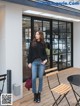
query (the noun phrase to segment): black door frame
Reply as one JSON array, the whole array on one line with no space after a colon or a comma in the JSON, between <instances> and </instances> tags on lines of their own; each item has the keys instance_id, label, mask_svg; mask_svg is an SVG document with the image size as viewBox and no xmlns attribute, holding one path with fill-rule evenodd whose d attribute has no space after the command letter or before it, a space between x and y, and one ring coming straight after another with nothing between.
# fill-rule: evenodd
<instances>
[{"instance_id":1,"label":"black door frame","mask_svg":"<svg viewBox=\"0 0 80 106\"><path fill-rule=\"evenodd\" d=\"M30 17L31 18L31 40L32 40L34 34L34 20L49 21L50 22L50 45L51 45L51 48L50 48L50 67L53 67L53 53L52 53L53 48L52 48L52 21L58 21L58 27L59 27L59 20L56 20L56 19L48 19L49 18L37 17L37 16L29 16L29 15L23 15L23 16ZM67 23L71 23L71 66L70 67L67 67L63 69L67 69L67 68L73 67L73 23L72 22L68 22L68 21L62 21L61 19L60 22L66 22L66 25ZM59 62L59 52L58 52L58 62ZM59 63L58 63L58 70L61 70L59 69ZM59 41L58 42L59 43ZM59 46L59 44L58 45ZM58 48L59 49L59 47ZM43 27L43 26L42 27ZM58 30L59 31L59 30ZM59 32L58 33L59 33ZM59 50L58 51L59 51Z\"/></svg>"}]
</instances>

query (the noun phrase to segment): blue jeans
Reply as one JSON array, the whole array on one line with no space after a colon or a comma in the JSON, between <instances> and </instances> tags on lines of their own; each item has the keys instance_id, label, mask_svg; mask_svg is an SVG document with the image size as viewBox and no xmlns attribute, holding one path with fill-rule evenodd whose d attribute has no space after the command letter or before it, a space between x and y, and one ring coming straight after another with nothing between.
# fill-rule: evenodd
<instances>
[{"instance_id":1,"label":"blue jeans","mask_svg":"<svg viewBox=\"0 0 80 106\"><path fill-rule=\"evenodd\" d=\"M35 59L32 63L32 92L35 93L43 91L42 90L43 80L43 76L45 68L45 65L41 64L42 60L40 59ZM37 92L36 81L38 75L39 79L38 91Z\"/></svg>"}]
</instances>

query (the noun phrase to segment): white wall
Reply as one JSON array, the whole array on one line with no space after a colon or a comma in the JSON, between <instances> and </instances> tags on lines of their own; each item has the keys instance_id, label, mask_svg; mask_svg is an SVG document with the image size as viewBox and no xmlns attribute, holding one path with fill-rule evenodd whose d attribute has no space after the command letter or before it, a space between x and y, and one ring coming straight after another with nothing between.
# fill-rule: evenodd
<instances>
[{"instance_id":1,"label":"white wall","mask_svg":"<svg viewBox=\"0 0 80 106\"><path fill-rule=\"evenodd\" d=\"M15 4L6 3L3 5L6 5L2 8L0 8L0 74L2 73L6 73L8 69L12 70L12 93L13 91L13 84L15 84L15 83L19 85L20 85L21 91L20 90L21 94L19 96L15 96L14 99L15 100L16 100L22 97L23 93L23 76L22 63L23 65L22 60L22 8ZM5 92L6 90L6 84L5 86Z\"/></svg>"},{"instance_id":2,"label":"white wall","mask_svg":"<svg viewBox=\"0 0 80 106\"><path fill-rule=\"evenodd\" d=\"M6 53L5 47L6 49L5 44L5 10L4 6L0 6L0 74L5 74L6 72L6 60L5 56L6 58L6 54L5 51ZM6 92L6 86L5 87L4 92ZM2 86L1 82L0 84L0 88ZM5 84L6 85L6 82Z\"/></svg>"},{"instance_id":3,"label":"white wall","mask_svg":"<svg viewBox=\"0 0 80 106\"><path fill-rule=\"evenodd\" d=\"M22 72L23 74L22 69L22 9L17 5L12 4L8 4L7 6L6 4L6 23L5 28L6 32L5 30L6 36L6 70L9 69L13 70L12 71L12 84L16 84L15 83L20 85L21 89L21 95L19 97L15 97L14 100L18 99L18 98L22 97L23 89L23 77Z\"/></svg>"},{"instance_id":4,"label":"white wall","mask_svg":"<svg viewBox=\"0 0 80 106\"><path fill-rule=\"evenodd\" d=\"M74 42L73 47L73 60L74 64L73 62L74 66L75 67L80 68L80 22L76 23L77 22L74 22L73 27L73 36L74 34L73 39L73 44Z\"/></svg>"},{"instance_id":5,"label":"white wall","mask_svg":"<svg viewBox=\"0 0 80 106\"><path fill-rule=\"evenodd\" d=\"M5 62L5 10L4 6L1 6L0 9L0 73L4 74L5 66L6 65Z\"/></svg>"}]
</instances>

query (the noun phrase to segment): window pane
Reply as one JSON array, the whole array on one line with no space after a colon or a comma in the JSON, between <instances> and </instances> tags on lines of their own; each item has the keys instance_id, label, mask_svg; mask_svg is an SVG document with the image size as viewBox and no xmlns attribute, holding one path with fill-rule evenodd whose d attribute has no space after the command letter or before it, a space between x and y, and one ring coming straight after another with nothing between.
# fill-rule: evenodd
<instances>
[{"instance_id":1,"label":"window pane","mask_svg":"<svg viewBox=\"0 0 80 106\"><path fill-rule=\"evenodd\" d=\"M67 52L71 52L71 46L69 45L67 45Z\"/></svg>"},{"instance_id":2,"label":"window pane","mask_svg":"<svg viewBox=\"0 0 80 106\"><path fill-rule=\"evenodd\" d=\"M59 58L59 61L66 62L66 54L61 54Z\"/></svg>"},{"instance_id":3,"label":"window pane","mask_svg":"<svg viewBox=\"0 0 80 106\"><path fill-rule=\"evenodd\" d=\"M69 62L67 62L67 67L70 67L71 65L71 61Z\"/></svg>"},{"instance_id":4,"label":"window pane","mask_svg":"<svg viewBox=\"0 0 80 106\"><path fill-rule=\"evenodd\" d=\"M56 55L53 56L53 61L57 61L56 62L58 61L58 56Z\"/></svg>"},{"instance_id":5,"label":"window pane","mask_svg":"<svg viewBox=\"0 0 80 106\"><path fill-rule=\"evenodd\" d=\"M66 62L59 62L59 69L63 69L66 68Z\"/></svg>"},{"instance_id":6,"label":"window pane","mask_svg":"<svg viewBox=\"0 0 80 106\"><path fill-rule=\"evenodd\" d=\"M62 38L66 38L66 33L59 33L61 39Z\"/></svg>"},{"instance_id":7,"label":"window pane","mask_svg":"<svg viewBox=\"0 0 80 106\"><path fill-rule=\"evenodd\" d=\"M60 39L59 42L59 48L63 54L64 51L65 53L66 51L66 39Z\"/></svg>"},{"instance_id":8,"label":"window pane","mask_svg":"<svg viewBox=\"0 0 80 106\"><path fill-rule=\"evenodd\" d=\"M53 21L52 26L52 28L53 34L58 35L58 21Z\"/></svg>"},{"instance_id":9,"label":"window pane","mask_svg":"<svg viewBox=\"0 0 80 106\"><path fill-rule=\"evenodd\" d=\"M67 61L71 61L71 53L68 53L67 56Z\"/></svg>"},{"instance_id":10,"label":"window pane","mask_svg":"<svg viewBox=\"0 0 80 106\"><path fill-rule=\"evenodd\" d=\"M66 22L59 22L59 32L66 32Z\"/></svg>"},{"instance_id":11,"label":"window pane","mask_svg":"<svg viewBox=\"0 0 80 106\"><path fill-rule=\"evenodd\" d=\"M67 32L71 32L71 23L67 23Z\"/></svg>"},{"instance_id":12,"label":"window pane","mask_svg":"<svg viewBox=\"0 0 80 106\"><path fill-rule=\"evenodd\" d=\"M71 39L67 39L67 52L71 52Z\"/></svg>"},{"instance_id":13,"label":"window pane","mask_svg":"<svg viewBox=\"0 0 80 106\"><path fill-rule=\"evenodd\" d=\"M58 49L58 39L54 39L52 44L54 45L52 45L53 49Z\"/></svg>"},{"instance_id":14,"label":"window pane","mask_svg":"<svg viewBox=\"0 0 80 106\"><path fill-rule=\"evenodd\" d=\"M71 38L71 33L67 33L67 38Z\"/></svg>"},{"instance_id":15,"label":"window pane","mask_svg":"<svg viewBox=\"0 0 80 106\"><path fill-rule=\"evenodd\" d=\"M43 21L43 31L45 31L49 32L50 28L50 22L46 21Z\"/></svg>"},{"instance_id":16,"label":"window pane","mask_svg":"<svg viewBox=\"0 0 80 106\"><path fill-rule=\"evenodd\" d=\"M24 81L28 78L29 74L28 69L27 71L27 66L28 62L27 64L28 59L28 55L29 49L31 38L31 18L26 16L23 16L22 25L23 37L22 35L23 39L23 81Z\"/></svg>"},{"instance_id":17,"label":"window pane","mask_svg":"<svg viewBox=\"0 0 80 106\"><path fill-rule=\"evenodd\" d=\"M29 17L23 17L22 23L22 27L25 28L30 28L31 26L31 18Z\"/></svg>"},{"instance_id":18,"label":"window pane","mask_svg":"<svg viewBox=\"0 0 80 106\"><path fill-rule=\"evenodd\" d=\"M39 30L42 31L42 21L38 20L34 20L34 30L35 32Z\"/></svg>"}]
</instances>

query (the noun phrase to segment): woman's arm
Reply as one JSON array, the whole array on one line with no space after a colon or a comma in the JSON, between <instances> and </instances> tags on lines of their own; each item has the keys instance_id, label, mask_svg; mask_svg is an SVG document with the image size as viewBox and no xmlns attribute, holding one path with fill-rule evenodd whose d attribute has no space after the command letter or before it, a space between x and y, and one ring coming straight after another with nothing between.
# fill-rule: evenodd
<instances>
[{"instance_id":1,"label":"woman's arm","mask_svg":"<svg viewBox=\"0 0 80 106\"><path fill-rule=\"evenodd\" d=\"M46 64L47 63L47 59L45 59L42 63L42 64Z\"/></svg>"},{"instance_id":2,"label":"woman's arm","mask_svg":"<svg viewBox=\"0 0 80 106\"><path fill-rule=\"evenodd\" d=\"M46 64L48 59L46 51L46 48L44 44L44 59L45 59L42 63L42 64Z\"/></svg>"},{"instance_id":3,"label":"woman's arm","mask_svg":"<svg viewBox=\"0 0 80 106\"><path fill-rule=\"evenodd\" d=\"M31 69L32 57L32 51L31 42L30 44L28 56L28 65Z\"/></svg>"}]
</instances>

